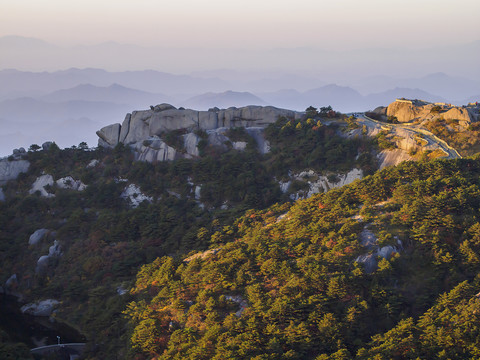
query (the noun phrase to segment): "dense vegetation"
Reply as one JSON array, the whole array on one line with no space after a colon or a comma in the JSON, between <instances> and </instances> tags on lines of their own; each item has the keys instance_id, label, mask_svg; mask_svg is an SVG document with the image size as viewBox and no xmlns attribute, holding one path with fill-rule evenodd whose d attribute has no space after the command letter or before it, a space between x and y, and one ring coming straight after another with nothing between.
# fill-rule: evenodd
<instances>
[{"instance_id":1,"label":"dense vegetation","mask_svg":"<svg viewBox=\"0 0 480 360\"><path fill-rule=\"evenodd\" d=\"M377 168L373 153L376 148L374 141L366 137L359 137L351 139L336 135L349 124L346 120L343 129L338 125L338 121L333 123L329 126L324 125L318 118L309 118L296 121L283 118L266 128L266 136L271 145L271 150L267 157L267 165L270 171L278 176L285 176L290 171L300 171L307 168L322 172L328 171L333 172L347 172L355 167L362 168L365 174L371 173Z\"/></svg>"},{"instance_id":2,"label":"dense vegetation","mask_svg":"<svg viewBox=\"0 0 480 360\"><path fill-rule=\"evenodd\" d=\"M480 159L410 162L375 173L375 150L389 146L387 138L344 138L341 130L355 127L355 120L341 117L328 107L320 114L313 108L303 120L280 119L265 130L272 149L268 155L260 155L248 134L242 127L228 131L231 141L246 141L246 151L224 150L202 143L201 158L151 164L134 161L129 149L121 145L112 150L100 149L87 152L84 145L63 150L53 145L47 152L32 147L25 157L31 162L30 171L3 187L7 200L0 203L0 282L17 273L18 285L9 290L21 293L29 300L53 298L63 301L55 316L81 330L88 340L87 359L391 359L472 359L480 357L480 300L476 295L480 287ZM278 180L308 168L327 175L347 171L360 166L369 176L350 185L291 204L288 195L280 191ZM64 190L55 185L47 189L56 197L42 198L39 193L28 194L33 181L44 172L57 179L69 175L86 183L85 191ZM133 208L119 196L128 184L136 184L154 200ZM0 357L15 353L20 358L30 357L24 345L12 343L7 334L1 333ZM62 256L52 257L44 271L36 271L37 258L48 253L55 238L61 246ZM52 230L36 245L28 245L28 237L40 227ZM180 146L181 131L163 136L173 146ZM361 237L366 231L376 236L375 244L363 246Z\"/></svg>"},{"instance_id":3,"label":"dense vegetation","mask_svg":"<svg viewBox=\"0 0 480 360\"><path fill-rule=\"evenodd\" d=\"M479 291L480 248L480 159L464 160L404 163L396 168L388 168L353 184L289 205L275 205L263 211L251 210L213 238L212 250L196 258L162 257L141 268L132 294L135 298L125 312L132 325L131 341L133 354L162 359L411 359L474 359L480 355L480 330L479 325L480 301L475 294ZM396 246L394 253L378 260L375 272L367 273L356 257L374 250L360 246L359 235L366 226L376 234L378 247Z\"/></svg>"},{"instance_id":4,"label":"dense vegetation","mask_svg":"<svg viewBox=\"0 0 480 360\"><path fill-rule=\"evenodd\" d=\"M12 274L17 274L18 284L9 290L23 294L26 301L49 298L61 300L61 305L55 315L58 319L78 328L89 340L88 357L102 359L127 357L126 346L130 337L126 318L121 315L133 298L131 294L118 294L134 285L135 275L142 265L166 256L182 258L192 251L206 250L209 246L224 243L233 231L233 223L249 209L261 209L289 200L288 195L281 192L275 174L283 174L290 164L282 164L282 160L291 157L290 150L299 158L308 159L318 146L330 155L322 158L336 166L331 169L320 163L310 165L314 170L347 171L353 166L374 166L374 159L368 151L374 151L376 146L366 139L350 141L339 136L341 129L321 125L317 130L307 119L295 122L296 132L275 135L275 156L263 156L257 152L254 142L243 129L232 129L228 134L233 141L247 141L246 151L222 150L204 145L200 159L151 164L133 161L133 156L129 149L121 145L112 150L100 149L86 151L86 145L61 150L55 145L43 152L36 146L31 147L25 157L31 164L29 171L3 187L7 201L0 203L0 281L3 285ZM62 189L55 185L48 187L48 191L56 196L47 198L29 191L36 178L44 173L52 175L55 180L68 175L88 185L84 191ZM152 203L145 202L133 209L120 195L128 184L137 184L145 194L153 198ZM47 267L41 271L36 270L37 259L47 254L55 239L59 242L62 256L49 258ZM36 245L28 245L28 238L36 229L49 228L49 233ZM291 141L302 143L302 136L309 136L316 146L302 146L293 150ZM174 146L178 145L179 132L163 136ZM15 344L1 349L17 347L21 353L25 349ZM197 186L201 187L199 199L194 195ZM92 160L99 160L96 165L88 166ZM334 157L338 162L329 161L329 156ZM295 165L293 169L305 169L299 165ZM279 122L271 127L284 126Z\"/></svg>"}]
</instances>

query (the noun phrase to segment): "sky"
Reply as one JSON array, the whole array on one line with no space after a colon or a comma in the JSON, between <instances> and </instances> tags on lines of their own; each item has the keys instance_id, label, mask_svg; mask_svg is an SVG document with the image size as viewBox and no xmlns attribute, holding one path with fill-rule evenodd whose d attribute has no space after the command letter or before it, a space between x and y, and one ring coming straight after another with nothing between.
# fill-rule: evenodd
<instances>
[{"instance_id":1,"label":"sky","mask_svg":"<svg viewBox=\"0 0 480 360\"><path fill-rule=\"evenodd\" d=\"M113 1L91 0L0 0L0 36L13 35L38 38L60 45L89 45L111 41L126 44L188 48L236 48L249 49L285 47L318 47L326 49L344 50L352 48L381 47L392 43L413 48L436 46L446 43L466 43L480 39L480 24L478 17L480 10L480 0L262 0L177 0L173 1L143 0L117 0Z\"/></svg>"}]
</instances>

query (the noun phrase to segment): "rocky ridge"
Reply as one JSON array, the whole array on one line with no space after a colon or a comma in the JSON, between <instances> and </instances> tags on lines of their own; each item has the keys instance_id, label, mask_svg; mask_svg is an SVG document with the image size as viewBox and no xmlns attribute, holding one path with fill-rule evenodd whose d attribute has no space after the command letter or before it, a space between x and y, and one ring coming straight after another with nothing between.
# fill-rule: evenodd
<instances>
[{"instance_id":1,"label":"rocky ridge","mask_svg":"<svg viewBox=\"0 0 480 360\"><path fill-rule=\"evenodd\" d=\"M426 121L432 120L436 118L442 118L446 120L457 120L466 129L470 123L479 121L479 106L475 104L460 107L444 103L431 103L420 100L398 99L387 106L386 110L384 107L384 115L389 116L396 117L399 122Z\"/></svg>"},{"instance_id":2,"label":"rocky ridge","mask_svg":"<svg viewBox=\"0 0 480 360\"><path fill-rule=\"evenodd\" d=\"M200 111L180 108L178 109L168 104L153 105L150 110L137 111L127 114L122 124L112 124L96 132L99 137L99 146L106 147L114 147L120 143L127 145L134 149L136 160L151 162L173 160L180 158L189 158L198 156L198 145L202 138L201 132L208 134L206 140L208 144L223 147L230 140L225 134L228 129L238 127L245 127L250 135L256 140L259 150L264 153L269 149L263 138L262 130L269 124L273 123L281 116L292 118L299 118L302 114L294 111L267 106L248 106L240 108L231 107L227 109L213 108L207 111ZM168 145L161 137L163 133L178 130L185 132L182 136L183 148L179 149ZM231 142L234 148L243 149L247 144Z\"/></svg>"}]
</instances>

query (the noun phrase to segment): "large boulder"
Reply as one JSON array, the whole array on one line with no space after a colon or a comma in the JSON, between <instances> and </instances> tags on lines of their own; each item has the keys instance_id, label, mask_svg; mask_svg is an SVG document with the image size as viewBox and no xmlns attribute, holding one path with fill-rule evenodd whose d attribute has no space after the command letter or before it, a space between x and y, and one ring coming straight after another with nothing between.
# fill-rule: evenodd
<instances>
[{"instance_id":1,"label":"large boulder","mask_svg":"<svg viewBox=\"0 0 480 360\"><path fill-rule=\"evenodd\" d=\"M396 100L387 107L386 115L396 117L399 122L409 122L418 119L422 119L431 118L430 114L432 109L434 105L421 102L406 100Z\"/></svg>"},{"instance_id":2,"label":"large boulder","mask_svg":"<svg viewBox=\"0 0 480 360\"><path fill-rule=\"evenodd\" d=\"M441 116L446 120L457 120L459 121L459 125L465 128L469 126L471 122L476 120L476 118L473 113L468 111L468 109L460 107L451 107L453 108L449 109L445 112L441 113Z\"/></svg>"},{"instance_id":3,"label":"large boulder","mask_svg":"<svg viewBox=\"0 0 480 360\"><path fill-rule=\"evenodd\" d=\"M194 157L198 157L199 155L198 145L200 140L200 137L194 133L188 133L183 136L184 142L184 148L187 154Z\"/></svg>"},{"instance_id":4,"label":"large boulder","mask_svg":"<svg viewBox=\"0 0 480 360\"><path fill-rule=\"evenodd\" d=\"M35 245L37 244L48 234L49 230L44 228L36 230L34 233L33 233L30 235L28 243L30 245Z\"/></svg>"},{"instance_id":5,"label":"large boulder","mask_svg":"<svg viewBox=\"0 0 480 360\"><path fill-rule=\"evenodd\" d=\"M106 126L101 129L96 133L99 138L99 145L103 146L104 147L114 147L119 143L120 131L121 127L119 123L115 124L114 124Z\"/></svg>"},{"instance_id":6,"label":"large boulder","mask_svg":"<svg viewBox=\"0 0 480 360\"><path fill-rule=\"evenodd\" d=\"M28 171L30 164L30 162L26 160L18 160L10 161L7 159L2 159L0 162L0 185L4 185L7 181L16 179L20 173L24 173Z\"/></svg>"}]
</instances>

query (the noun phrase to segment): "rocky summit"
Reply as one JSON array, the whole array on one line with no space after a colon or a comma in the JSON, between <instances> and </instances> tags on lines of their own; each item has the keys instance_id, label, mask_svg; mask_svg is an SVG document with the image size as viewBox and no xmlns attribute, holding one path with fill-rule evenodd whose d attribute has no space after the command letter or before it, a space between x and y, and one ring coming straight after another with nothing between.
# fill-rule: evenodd
<instances>
[{"instance_id":1,"label":"rocky summit","mask_svg":"<svg viewBox=\"0 0 480 360\"><path fill-rule=\"evenodd\" d=\"M438 118L442 118L445 120L456 120L466 128L472 122L476 122L479 118L479 108L477 104L471 104L459 107L444 103L432 103L420 100L411 100L401 98L403 99L397 99L385 108L380 108L386 116L394 117L400 122L405 122L431 120Z\"/></svg>"},{"instance_id":2,"label":"rocky summit","mask_svg":"<svg viewBox=\"0 0 480 360\"><path fill-rule=\"evenodd\" d=\"M226 109L213 108L206 111L200 111L175 107L169 104L152 105L149 110L135 111L127 114L122 124L112 124L96 132L99 137L99 146L106 147L114 147L120 143L130 146L135 152L136 159L150 162L157 161L173 160L177 158L198 156L197 146L202 137L197 134L201 131L207 134L208 143L214 145L220 145L229 140L225 135L225 131L231 128L242 127L254 129L261 129L274 122L281 116L298 119L302 114L291 110L281 109L270 106L248 106L239 108L233 107ZM166 144L160 135L176 130L183 130L183 144L182 151ZM261 138L256 130L254 136L260 151L264 152L268 147ZM243 146L233 142L233 146Z\"/></svg>"}]
</instances>

